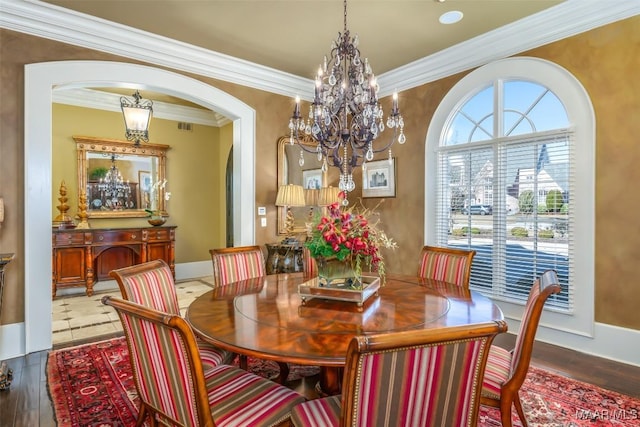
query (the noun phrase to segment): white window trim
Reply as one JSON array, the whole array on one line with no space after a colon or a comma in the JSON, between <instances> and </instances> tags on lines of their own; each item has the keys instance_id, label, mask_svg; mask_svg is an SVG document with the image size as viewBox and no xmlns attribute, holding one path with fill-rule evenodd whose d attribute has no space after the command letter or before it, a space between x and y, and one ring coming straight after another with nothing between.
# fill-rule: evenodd
<instances>
[{"instance_id":1,"label":"white window trim","mask_svg":"<svg viewBox=\"0 0 640 427\"><path fill-rule=\"evenodd\" d=\"M452 116L452 112L458 110L478 88L483 87L497 79L518 79L534 81L551 89L565 106L570 123L575 130L576 150L574 162L576 176L575 205L571 207L576 210L574 239L575 247L574 310L572 314L546 311L540 323L542 327L588 337L594 337L594 300L595 264L594 260L595 224L595 118L592 105L586 91L579 81L565 69L549 61L527 57L515 57L492 62L470 73L458 82L443 99L436 110L429 126L425 143L425 244L436 244L437 158L436 151L440 144L447 122ZM506 318L519 320L522 315L522 305L500 301L500 305Z\"/></svg>"}]
</instances>

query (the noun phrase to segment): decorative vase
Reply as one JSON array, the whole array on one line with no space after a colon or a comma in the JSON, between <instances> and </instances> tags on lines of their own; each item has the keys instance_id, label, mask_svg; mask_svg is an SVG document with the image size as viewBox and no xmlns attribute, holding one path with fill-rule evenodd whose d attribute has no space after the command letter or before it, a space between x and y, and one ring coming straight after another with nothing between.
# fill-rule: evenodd
<instances>
[{"instance_id":1,"label":"decorative vase","mask_svg":"<svg viewBox=\"0 0 640 427\"><path fill-rule=\"evenodd\" d=\"M166 218L162 216L158 215L152 215L152 216L148 218L149 225L150 224L154 226L158 226L162 225L166 222Z\"/></svg>"},{"instance_id":2,"label":"decorative vase","mask_svg":"<svg viewBox=\"0 0 640 427\"><path fill-rule=\"evenodd\" d=\"M357 287L361 282L360 278L357 276L350 259L340 260L335 257L317 257L316 261L320 286L340 286Z\"/></svg>"}]
</instances>

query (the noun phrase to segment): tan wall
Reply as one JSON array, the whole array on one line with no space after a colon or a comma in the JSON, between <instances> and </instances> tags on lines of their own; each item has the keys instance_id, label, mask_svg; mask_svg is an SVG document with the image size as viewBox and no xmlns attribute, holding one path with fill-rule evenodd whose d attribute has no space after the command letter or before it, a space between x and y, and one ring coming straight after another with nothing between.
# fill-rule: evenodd
<instances>
[{"instance_id":1,"label":"tan wall","mask_svg":"<svg viewBox=\"0 0 640 427\"><path fill-rule=\"evenodd\" d=\"M640 17L635 17L524 53L549 60L566 68L580 80L593 100L597 120L596 249L596 321L640 330L640 318L637 314L638 289L635 285L636 274L632 269L639 256L637 244L640 227L634 222L640 201L629 195L629 183L639 176L637 161L640 156L640 145L636 142L640 124L634 117L640 117L640 83L637 78L640 38ZM397 159L397 198L385 200L379 208L385 227L401 247L394 252L386 253L388 271L411 274L417 270L417 255L423 243L424 193L424 148L427 128L435 108L450 89L466 72L400 93L400 99L408 144L392 148ZM2 83L0 88L3 130L0 142L0 195L9 194L11 203L22 196L22 144L23 64L47 60L78 59L122 59L96 52L3 30L0 72ZM277 240L275 214L277 138L286 132L286 124L292 108L292 100L257 90L201 77L191 76L213 85L246 103L256 110L256 206L267 206L268 227L262 229L256 216L256 243L261 244ZM23 211L19 207L0 234L0 250L23 252ZM23 306L23 262L18 260L9 277L11 289L6 293L12 305ZM3 314L3 323L23 321L22 309L18 308ZM360 173L355 176L359 185L352 199L360 195ZM379 199L365 199L365 205L374 206ZM384 108L389 111L389 102L385 99Z\"/></svg>"}]
</instances>

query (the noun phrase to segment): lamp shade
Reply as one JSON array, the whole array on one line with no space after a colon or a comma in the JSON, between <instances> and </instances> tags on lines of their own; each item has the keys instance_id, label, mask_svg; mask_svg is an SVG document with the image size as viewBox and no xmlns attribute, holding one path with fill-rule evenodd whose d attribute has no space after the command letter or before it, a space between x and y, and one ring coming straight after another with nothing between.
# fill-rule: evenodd
<instances>
[{"instance_id":1,"label":"lamp shade","mask_svg":"<svg viewBox=\"0 0 640 427\"><path fill-rule=\"evenodd\" d=\"M276 199L275 206L305 206L305 201L304 190L301 185L287 184L289 185L283 185L279 187Z\"/></svg>"},{"instance_id":2,"label":"lamp shade","mask_svg":"<svg viewBox=\"0 0 640 427\"><path fill-rule=\"evenodd\" d=\"M318 201L317 206L327 206L339 201L339 197L340 189L336 187L328 186L330 187L324 187L319 190Z\"/></svg>"},{"instance_id":3,"label":"lamp shade","mask_svg":"<svg viewBox=\"0 0 640 427\"><path fill-rule=\"evenodd\" d=\"M305 202L306 206L317 206L318 204L319 189L304 189Z\"/></svg>"}]
</instances>

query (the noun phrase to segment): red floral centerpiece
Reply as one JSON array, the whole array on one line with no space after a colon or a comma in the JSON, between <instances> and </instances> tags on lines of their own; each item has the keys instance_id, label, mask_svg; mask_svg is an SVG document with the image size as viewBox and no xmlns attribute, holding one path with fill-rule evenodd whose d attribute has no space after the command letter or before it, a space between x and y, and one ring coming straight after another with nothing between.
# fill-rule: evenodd
<instances>
[{"instance_id":1,"label":"red floral centerpiece","mask_svg":"<svg viewBox=\"0 0 640 427\"><path fill-rule=\"evenodd\" d=\"M396 249L397 245L380 227L379 214L372 209L364 208L360 203L360 209L354 208L341 208L341 203L337 202L327 206L327 214L319 217L311 225L311 232L310 237L305 243L312 257L316 259L318 266L320 282L326 285L330 284L336 279L340 279L353 287L362 286L362 268L367 266L369 271L376 271L384 283L385 267L380 248ZM344 198L344 193L340 192L339 198Z\"/></svg>"}]
</instances>

